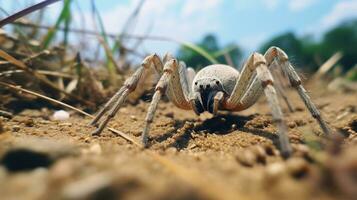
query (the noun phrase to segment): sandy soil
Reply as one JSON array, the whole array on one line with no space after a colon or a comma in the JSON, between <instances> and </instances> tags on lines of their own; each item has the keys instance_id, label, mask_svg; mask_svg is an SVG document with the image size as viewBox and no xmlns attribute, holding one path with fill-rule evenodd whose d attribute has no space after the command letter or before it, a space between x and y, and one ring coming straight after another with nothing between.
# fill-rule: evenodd
<instances>
[{"instance_id":1,"label":"sandy soil","mask_svg":"<svg viewBox=\"0 0 357 200\"><path fill-rule=\"evenodd\" d=\"M52 110L25 110L11 119L1 118L0 125L0 199L278 199L353 199L357 194L357 157L355 153L357 149L357 94L339 94L317 91L312 93L313 99L329 123L337 130L344 134L343 138L335 137L336 141L333 145L322 138L318 125L306 110L295 92L289 91L289 96L292 101L296 111L292 114L284 107L289 128L289 136L295 150L294 156L286 161L281 158L277 149L277 135L264 97L252 108L240 113L223 113L219 116L212 118L209 114L198 117L191 111L183 111L166 102L161 103L152 127L150 138L151 148L144 150L108 130L104 131L101 136L90 136L93 127L86 126L90 120L72 112L71 119L64 121L51 121ZM140 101L137 105L128 105L121 109L115 119L111 121L110 126L125 133L139 141L148 103Z\"/></svg>"}]
</instances>

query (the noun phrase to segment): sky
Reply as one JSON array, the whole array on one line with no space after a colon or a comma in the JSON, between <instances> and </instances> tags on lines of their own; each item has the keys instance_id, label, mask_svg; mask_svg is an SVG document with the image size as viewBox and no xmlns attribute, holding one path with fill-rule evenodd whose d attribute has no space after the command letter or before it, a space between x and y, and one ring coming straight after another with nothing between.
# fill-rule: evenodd
<instances>
[{"instance_id":1,"label":"sky","mask_svg":"<svg viewBox=\"0 0 357 200\"><path fill-rule=\"evenodd\" d=\"M246 51L250 52L258 49L261 44L276 35L290 31L294 32L300 36L309 34L318 37L327 30L347 19L357 18L357 0L241 0L146 0L140 13L134 30L134 34L147 35L164 36L184 41L195 42L201 40L203 36L209 33L214 33L217 37L221 45L232 43L236 43ZM123 25L130 14L139 2L139 0L95 0L104 22L107 32L113 33L117 33L121 32ZM75 0L74 9L79 5L84 14L83 15L78 12L74 13L74 24L81 24L84 15L86 29L93 29L89 0ZM173 52L177 51L178 45L174 43L159 41L145 41L142 47L147 52L156 53ZM0 6L8 9L10 13L17 9L21 9L21 6L15 6L7 0L0 0ZM58 16L59 11L61 7L61 3L56 3L48 8L47 12L51 13L50 18ZM16 0L20 2L26 0Z\"/></svg>"}]
</instances>

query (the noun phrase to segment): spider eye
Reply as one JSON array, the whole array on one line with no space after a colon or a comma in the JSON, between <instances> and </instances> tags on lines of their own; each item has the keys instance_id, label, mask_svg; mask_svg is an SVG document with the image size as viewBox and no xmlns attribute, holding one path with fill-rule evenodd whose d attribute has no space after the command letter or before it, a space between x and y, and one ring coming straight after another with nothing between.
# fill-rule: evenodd
<instances>
[{"instance_id":1,"label":"spider eye","mask_svg":"<svg viewBox=\"0 0 357 200\"><path fill-rule=\"evenodd\" d=\"M219 85L219 81L216 81L216 84Z\"/></svg>"}]
</instances>

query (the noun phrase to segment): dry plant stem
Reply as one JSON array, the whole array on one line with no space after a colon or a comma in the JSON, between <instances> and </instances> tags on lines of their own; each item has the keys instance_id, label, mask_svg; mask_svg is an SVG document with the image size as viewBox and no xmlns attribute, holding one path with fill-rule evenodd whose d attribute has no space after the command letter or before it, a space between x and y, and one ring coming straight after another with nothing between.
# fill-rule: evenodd
<instances>
[{"instance_id":1,"label":"dry plant stem","mask_svg":"<svg viewBox=\"0 0 357 200\"><path fill-rule=\"evenodd\" d=\"M74 79L75 77L69 74L53 71L41 70L40 70L35 70L40 74L41 74L49 76L59 77L71 79ZM7 70L9 71L4 71L0 73L0 77L3 76L9 75L17 73L23 73L26 71L22 70Z\"/></svg>"},{"instance_id":2,"label":"dry plant stem","mask_svg":"<svg viewBox=\"0 0 357 200\"><path fill-rule=\"evenodd\" d=\"M93 103L83 99L80 97L67 92L64 90L59 88L53 83L47 79L44 75L40 74L34 70L25 65L23 62L16 59L2 50L0 50L0 57L1 57L8 61L20 69L25 71L36 78L50 87L62 93L83 103L86 105L93 107L94 105Z\"/></svg>"},{"instance_id":3,"label":"dry plant stem","mask_svg":"<svg viewBox=\"0 0 357 200\"><path fill-rule=\"evenodd\" d=\"M22 60L21 62L26 63L31 62L31 61L44 55L49 55L50 53L50 51L46 50L44 50L40 52L30 56ZM9 61L0 61L0 65L9 65L13 63ZM23 55L26 56L28 55Z\"/></svg>"},{"instance_id":4,"label":"dry plant stem","mask_svg":"<svg viewBox=\"0 0 357 200\"><path fill-rule=\"evenodd\" d=\"M44 1L39 3L22 10L0 21L0 28L9 23L13 22L18 19L37 10L41 9L60 0L46 0Z\"/></svg>"}]
</instances>

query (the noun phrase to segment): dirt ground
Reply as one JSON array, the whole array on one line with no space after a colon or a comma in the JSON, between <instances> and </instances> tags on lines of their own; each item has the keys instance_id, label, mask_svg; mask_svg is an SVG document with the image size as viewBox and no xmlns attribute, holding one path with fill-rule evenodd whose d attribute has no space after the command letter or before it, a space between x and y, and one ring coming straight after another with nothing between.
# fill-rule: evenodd
<instances>
[{"instance_id":1,"label":"dirt ground","mask_svg":"<svg viewBox=\"0 0 357 200\"><path fill-rule=\"evenodd\" d=\"M284 161L279 155L276 132L265 98L261 98L257 104L244 112L234 113L223 112L218 116L213 118L208 114L198 117L191 111L180 110L168 102L161 102L150 133L150 148L145 150L106 129L100 136L90 136L93 127L87 125L90 119L70 111L71 115L70 120L56 121L51 119L54 110L26 110L16 115L12 119L0 118L0 199L190 199L352 199L357 197L357 93L346 94L326 92L310 88L312 98L325 118L334 129L342 133L343 137L334 136L334 143L325 140L318 125L310 115L297 95L292 91L287 92L295 108L295 113L289 113L284 104L284 110L289 130L289 136L295 151L293 158ZM139 142L148 103L141 101L136 105L127 105L120 110L115 119L110 122L110 126L125 133Z\"/></svg>"}]
</instances>

